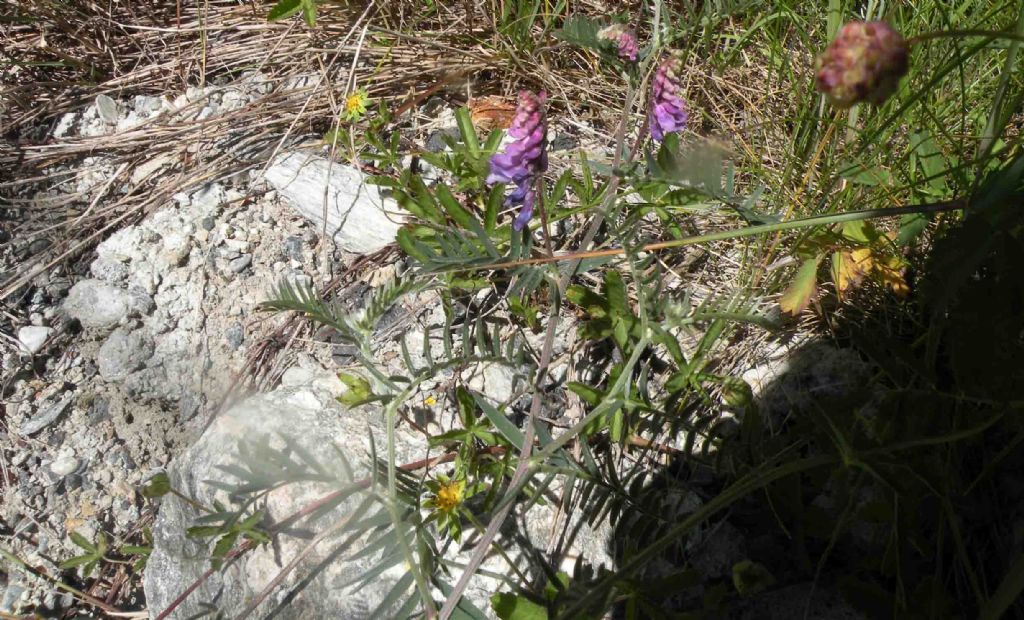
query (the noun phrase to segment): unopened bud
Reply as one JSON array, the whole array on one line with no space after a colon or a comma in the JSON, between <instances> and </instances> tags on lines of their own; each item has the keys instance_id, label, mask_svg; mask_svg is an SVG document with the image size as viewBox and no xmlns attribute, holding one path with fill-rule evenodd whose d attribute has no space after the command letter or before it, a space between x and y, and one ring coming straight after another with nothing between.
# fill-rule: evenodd
<instances>
[{"instance_id":1,"label":"unopened bud","mask_svg":"<svg viewBox=\"0 0 1024 620\"><path fill-rule=\"evenodd\" d=\"M833 105L840 108L847 108L865 100L880 106L897 88L900 80L909 69L909 46L901 34L885 23L880 21L866 22L857 21L845 24L827 49L818 57L816 81L818 90L826 94Z\"/></svg>"}]
</instances>

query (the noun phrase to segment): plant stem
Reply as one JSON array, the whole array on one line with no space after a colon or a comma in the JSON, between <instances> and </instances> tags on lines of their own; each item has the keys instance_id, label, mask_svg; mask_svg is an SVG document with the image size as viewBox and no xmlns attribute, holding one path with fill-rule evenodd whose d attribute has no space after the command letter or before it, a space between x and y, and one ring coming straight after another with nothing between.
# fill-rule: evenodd
<instances>
[{"instance_id":1,"label":"plant stem","mask_svg":"<svg viewBox=\"0 0 1024 620\"><path fill-rule=\"evenodd\" d=\"M35 576L41 577L50 582L59 589L67 592L77 597L82 601L88 604L98 608L110 614L122 614L121 610L101 600L91 596L82 591L77 589L46 573L34 568L6 548L0 547L0 555L10 562L19 567L24 571Z\"/></svg>"},{"instance_id":2,"label":"plant stem","mask_svg":"<svg viewBox=\"0 0 1024 620\"><path fill-rule=\"evenodd\" d=\"M1003 39L1021 42L1024 41L1024 33L1019 32L1001 31L995 31L976 29L956 29L952 30L935 31L921 34L906 39L906 43L911 46L925 41L948 38L990 37L996 39Z\"/></svg>"},{"instance_id":3,"label":"plant stem","mask_svg":"<svg viewBox=\"0 0 1024 620\"><path fill-rule=\"evenodd\" d=\"M651 252L698 244L744 237L759 234L818 226L911 214L934 213L964 210L967 206L966 200L957 199L939 203L852 211L843 213L814 216L784 222L745 227L667 241L647 244L640 247L638 251ZM580 261L585 259L618 256L627 252L627 248L621 248L565 253L549 257L541 257L474 266L453 267L439 272L460 272L480 270L494 270L512 268L524 265L531 265L565 261Z\"/></svg>"}]
</instances>

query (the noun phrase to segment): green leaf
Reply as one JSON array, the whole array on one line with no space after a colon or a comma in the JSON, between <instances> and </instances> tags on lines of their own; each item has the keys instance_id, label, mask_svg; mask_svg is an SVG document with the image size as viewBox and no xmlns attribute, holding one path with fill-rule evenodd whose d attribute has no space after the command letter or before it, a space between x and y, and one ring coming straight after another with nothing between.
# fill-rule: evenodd
<instances>
[{"instance_id":1,"label":"green leaf","mask_svg":"<svg viewBox=\"0 0 1024 620\"><path fill-rule=\"evenodd\" d=\"M404 227L399 229L396 235L396 239L399 245L407 254L421 263L425 263L429 262L430 258L423 247L417 241L411 229Z\"/></svg>"},{"instance_id":2,"label":"green leaf","mask_svg":"<svg viewBox=\"0 0 1024 620\"><path fill-rule=\"evenodd\" d=\"M911 245L927 228L930 221L929 217L923 214L909 214L901 217L899 231L896 240L897 245L904 247Z\"/></svg>"},{"instance_id":3,"label":"green leaf","mask_svg":"<svg viewBox=\"0 0 1024 620\"><path fill-rule=\"evenodd\" d=\"M301 6L304 19L308 27L313 28L316 24L316 7L315 0L301 0Z\"/></svg>"},{"instance_id":4,"label":"green leaf","mask_svg":"<svg viewBox=\"0 0 1024 620\"><path fill-rule=\"evenodd\" d=\"M438 184L435 188L435 193L439 202L451 219L464 229L472 229L478 225L476 218L457 201L447 186L443 184Z\"/></svg>"},{"instance_id":5,"label":"green leaf","mask_svg":"<svg viewBox=\"0 0 1024 620\"><path fill-rule=\"evenodd\" d=\"M90 542L82 535L76 531L72 531L69 535L72 542L77 546L94 554L98 553L97 546Z\"/></svg>"},{"instance_id":6,"label":"green leaf","mask_svg":"<svg viewBox=\"0 0 1024 620\"><path fill-rule=\"evenodd\" d=\"M141 492L144 497L151 498L158 498L167 494L171 489L170 481L168 476L165 472L160 472L153 476L146 485L142 488Z\"/></svg>"},{"instance_id":7,"label":"green leaf","mask_svg":"<svg viewBox=\"0 0 1024 620\"><path fill-rule=\"evenodd\" d=\"M841 166L839 174L843 178L853 183L870 186L886 185L890 185L894 182L891 174L885 169L878 166L865 166L861 164L850 164L844 167Z\"/></svg>"},{"instance_id":8,"label":"green leaf","mask_svg":"<svg viewBox=\"0 0 1024 620\"><path fill-rule=\"evenodd\" d=\"M743 596L751 596L762 592L773 585L776 580L764 566L748 559L735 564L732 571L732 580L737 591Z\"/></svg>"},{"instance_id":9,"label":"green leaf","mask_svg":"<svg viewBox=\"0 0 1024 620\"><path fill-rule=\"evenodd\" d=\"M501 620L547 620L548 614L546 608L523 597L510 593L497 593L491 597L491 607Z\"/></svg>"},{"instance_id":10,"label":"green leaf","mask_svg":"<svg viewBox=\"0 0 1024 620\"><path fill-rule=\"evenodd\" d=\"M219 526L194 526L186 529L186 536L192 538L206 538L218 535L222 532L222 528Z\"/></svg>"},{"instance_id":11,"label":"green leaf","mask_svg":"<svg viewBox=\"0 0 1024 620\"><path fill-rule=\"evenodd\" d=\"M620 274L614 269L605 270L604 281L604 293L607 298L609 308L613 316L622 317L632 317L633 315L629 305L625 285Z\"/></svg>"},{"instance_id":12,"label":"green leaf","mask_svg":"<svg viewBox=\"0 0 1024 620\"><path fill-rule=\"evenodd\" d=\"M589 405L596 406L600 403L604 394L603 392L585 384L577 382L569 382L566 386L569 390L576 394Z\"/></svg>"},{"instance_id":13,"label":"green leaf","mask_svg":"<svg viewBox=\"0 0 1024 620\"><path fill-rule=\"evenodd\" d=\"M94 554L88 554L86 555L76 556L64 561L59 564L59 568L64 569L70 569L96 561L99 558Z\"/></svg>"},{"instance_id":14,"label":"green leaf","mask_svg":"<svg viewBox=\"0 0 1024 620\"><path fill-rule=\"evenodd\" d=\"M479 143L475 129L473 126L469 109L466 107L460 107L456 112L456 120L462 141L465 144L470 155L475 158L479 157L481 152Z\"/></svg>"},{"instance_id":15,"label":"green leaf","mask_svg":"<svg viewBox=\"0 0 1024 620\"><path fill-rule=\"evenodd\" d=\"M794 279L778 301L783 312L795 316L803 312L808 305L816 290L818 265L822 257L819 256L805 260L799 269Z\"/></svg>"},{"instance_id":16,"label":"green leaf","mask_svg":"<svg viewBox=\"0 0 1024 620\"><path fill-rule=\"evenodd\" d=\"M140 555L147 556L151 554L152 548L148 546L140 546L127 545L120 547L119 552L124 555Z\"/></svg>"},{"instance_id":17,"label":"green leaf","mask_svg":"<svg viewBox=\"0 0 1024 620\"><path fill-rule=\"evenodd\" d=\"M299 11L301 7L300 0L281 0L268 12L268 21L272 22L287 18L293 15Z\"/></svg>"},{"instance_id":18,"label":"green leaf","mask_svg":"<svg viewBox=\"0 0 1024 620\"><path fill-rule=\"evenodd\" d=\"M339 402L349 407L355 407L367 403L375 398L369 382L360 375L342 372L338 374L339 379L347 386L347 391L335 399Z\"/></svg>"},{"instance_id":19,"label":"green leaf","mask_svg":"<svg viewBox=\"0 0 1024 620\"><path fill-rule=\"evenodd\" d=\"M219 570L222 566L223 562L227 555L233 548L238 536L238 532L229 532L220 538L215 545L212 554L212 565L215 570Z\"/></svg>"},{"instance_id":20,"label":"green leaf","mask_svg":"<svg viewBox=\"0 0 1024 620\"><path fill-rule=\"evenodd\" d=\"M508 441L514 445L517 449L521 449L524 439L522 433L518 427L508 419L506 415L494 407L482 396L475 393L473 395L476 402L484 414L493 425L498 432Z\"/></svg>"},{"instance_id":21,"label":"green leaf","mask_svg":"<svg viewBox=\"0 0 1024 620\"><path fill-rule=\"evenodd\" d=\"M563 27L559 30L554 32L554 36L559 39L568 43L590 48L595 49L600 49L603 47L602 42L597 35L602 26L601 22L586 17L578 16L572 16L565 20Z\"/></svg>"}]
</instances>

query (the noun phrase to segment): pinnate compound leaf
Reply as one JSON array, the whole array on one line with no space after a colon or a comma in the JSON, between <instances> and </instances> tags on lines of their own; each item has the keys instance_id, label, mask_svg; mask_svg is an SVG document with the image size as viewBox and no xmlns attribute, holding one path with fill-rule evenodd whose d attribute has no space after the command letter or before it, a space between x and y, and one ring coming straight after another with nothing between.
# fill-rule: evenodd
<instances>
[{"instance_id":1,"label":"pinnate compound leaf","mask_svg":"<svg viewBox=\"0 0 1024 620\"><path fill-rule=\"evenodd\" d=\"M779 301L782 311L794 316L798 315L806 309L817 289L817 271L821 256L804 260L794 279L783 294Z\"/></svg>"}]
</instances>

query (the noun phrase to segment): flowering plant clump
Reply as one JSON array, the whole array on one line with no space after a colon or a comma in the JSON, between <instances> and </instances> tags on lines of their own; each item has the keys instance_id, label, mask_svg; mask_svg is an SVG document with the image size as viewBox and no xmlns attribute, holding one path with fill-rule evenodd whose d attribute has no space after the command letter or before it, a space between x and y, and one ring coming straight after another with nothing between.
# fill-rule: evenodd
<instances>
[{"instance_id":1,"label":"flowering plant clump","mask_svg":"<svg viewBox=\"0 0 1024 620\"><path fill-rule=\"evenodd\" d=\"M619 58L632 62L636 62L639 51L639 47L635 33L622 24L613 24L604 28L597 33L598 39L611 42L617 45L617 51Z\"/></svg>"},{"instance_id":2,"label":"flowering plant clump","mask_svg":"<svg viewBox=\"0 0 1024 620\"><path fill-rule=\"evenodd\" d=\"M369 99L368 93L365 89L361 88L346 96L342 113L342 118L349 122L354 122L360 120L367 111L367 103Z\"/></svg>"},{"instance_id":3,"label":"flowering plant clump","mask_svg":"<svg viewBox=\"0 0 1024 620\"><path fill-rule=\"evenodd\" d=\"M681 131L686 127L689 115L684 101L681 95L681 87L679 77L682 63L680 57L676 54L671 54L662 59L656 71L653 81L651 99L649 105L649 119L651 135L657 141L661 142L666 134Z\"/></svg>"},{"instance_id":4,"label":"flowering plant clump","mask_svg":"<svg viewBox=\"0 0 1024 620\"><path fill-rule=\"evenodd\" d=\"M864 100L880 105L897 89L900 80L909 69L909 46L901 34L884 22L864 22L858 21L845 24L825 51L818 57L816 81L819 90L827 95L832 104L845 109Z\"/></svg>"},{"instance_id":5,"label":"flowering plant clump","mask_svg":"<svg viewBox=\"0 0 1024 620\"><path fill-rule=\"evenodd\" d=\"M436 479L427 481L426 485L429 495L424 503L424 508L430 511L427 521L437 521L440 531L447 531L455 541L459 541L461 537L461 520L460 511L466 498L466 482L464 478L458 477L453 478L443 475L438 475Z\"/></svg>"},{"instance_id":6,"label":"flowering plant clump","mask_svg":"<svg viewBox=\"0 0 1024 620\"><path fill-rule=\"evenodd\" d=\"M528 91L521 91L515 116L508 132L514 140L508 145L503 153L496 154L490 158L490 172L486 180L487 184L502 183L513 183L517 188L505 198L505 206L522 205L513 223L513 229L519 231L523 229L532 216L536 200L536 180L547 168L547 125L545 108L546 94L543 90L538 95Z\"/></svg>"}]
</instances>

